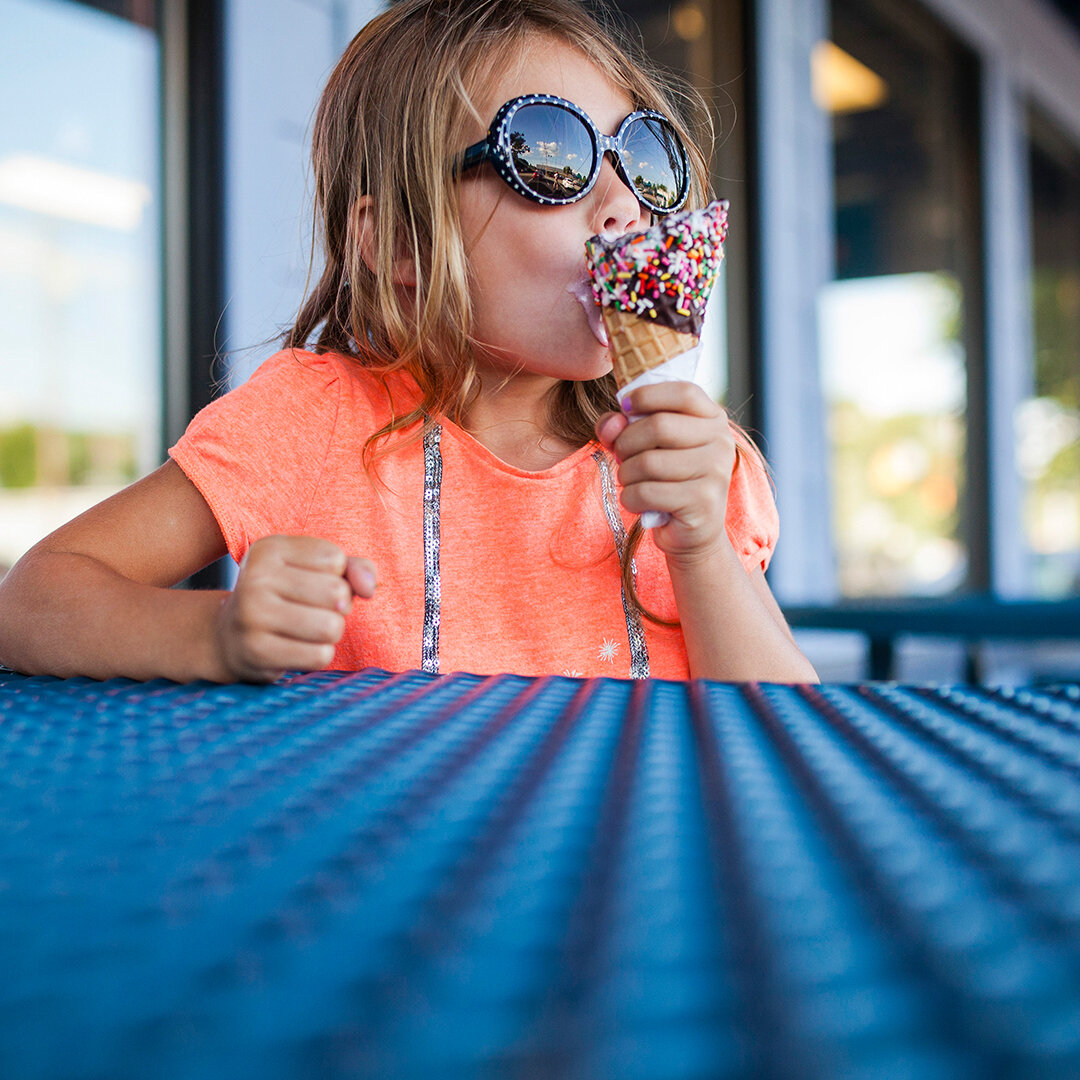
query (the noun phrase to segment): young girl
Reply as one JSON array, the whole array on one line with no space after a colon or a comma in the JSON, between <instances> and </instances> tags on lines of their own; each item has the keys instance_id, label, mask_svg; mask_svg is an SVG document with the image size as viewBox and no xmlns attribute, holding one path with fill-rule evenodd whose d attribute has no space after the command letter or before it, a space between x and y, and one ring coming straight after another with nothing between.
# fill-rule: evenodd
<instances>
[{"instance_id":1,"label":"young girl","mask_svg":"<svg viewBox=\"0 0 1080 1080\"><path fill-rule=\"evenodd\" d=\"M331 76L318 108L313 143L316 201L326 266L280 351L248 380L198 414L160 469L47 537L0 584L0 661L25 672L112 677L269 681L288 670L379 668L808 682L815 674L796 646L763 576L777 537L777 521L767 474L754 448L701 389L687 382L643 387L632 395L633 425L617 407L610 357L583 293L585 240L647 227L654 215L705 202L707 166L664 87L573 0L401 0L357 34ZM484 136L501 105L527 96L515 118L550 164L567 165L557 182ZM236 585L228 594L169 588L227 551L241 564ZM635 175L638 158L664 138L671 206ZM588 124L619 139L620 155L592 151ZM644 535L634 517L647 509L669 512L668 523ZM643 124L632 112L660 112L667 120Z\"/></svg>"}]
</instances>

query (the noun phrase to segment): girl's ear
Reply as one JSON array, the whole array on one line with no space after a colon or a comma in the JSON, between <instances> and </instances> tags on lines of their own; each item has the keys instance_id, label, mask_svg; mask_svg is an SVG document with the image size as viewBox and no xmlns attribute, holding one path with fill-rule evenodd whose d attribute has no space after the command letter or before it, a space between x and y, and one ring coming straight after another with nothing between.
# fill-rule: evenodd
<instances>
[{"instance_id":1,"label":"girl's ear","mask_svg":"<svg viewBox=\"0 0 1080 1080\"><path fill-rule=\"evenodd\" d=\"M373 197L369 195L363 195L358 198L354 207L354 225L356 240L361 257L371 273L378 273L377 266L375 231L375 210ZM403 245L397 243L391 270L391 277L393 282L398 285L414 287L416 283L415 265L411 256L403 250Z\"/></svg>"}]
</instances>

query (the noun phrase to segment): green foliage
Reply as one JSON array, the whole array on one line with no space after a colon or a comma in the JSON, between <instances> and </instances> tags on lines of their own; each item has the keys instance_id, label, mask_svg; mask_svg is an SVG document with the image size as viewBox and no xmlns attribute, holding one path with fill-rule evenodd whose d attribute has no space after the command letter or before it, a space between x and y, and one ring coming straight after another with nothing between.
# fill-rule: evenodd
<instances>
[{"instance_id":1,"label":"green foliage","mask_svg":"<svg viewBox=\"0 0 1080 1080\"><path fill-rule=\"evenodd\" d=\"M920 552L943 541L953 544L957 542L964 463L964 429L962 417L907 414L884 418L865 414L855 402L837 401L831 410L830 427L833 509L838 548L841 588L845 595L889 595L937 591L941 586L914 573Z\"/></svg>"},{"instance_id":2,"label":"green foliage","mask_svg":"<svg viewBox=\"0 0 1080 1080\"><path fill-rule=\"evenodd\" d=\"M1036 269L1032 290L1035 342L1035 389L1038 396L1054 397L1068 408L1080 408L1080 276L1077 272L1050 267Z\"/></svg>"},{"instance_id":3,"label":"green foliage","mask_svg":"<svg viewBox=\"0 0 1080 1080\"><path fill-rule=\"evenodd\" d=\"M68 459L68 468L70 480L73 485L82 485L92 481L93 465L90 440L82 433L69 434L67 441Z\"/></svg>"},{"instance_id":4,"label":"green foliage","mask_svg":"<svg viewBox=\"0 0 1080 1080\"><path fill-rule=\"evenodd\" d=\"M8 488L27 488L35 485L37 476L36 445L36 435L34 426L28 423L0 432L0 486Z\"/></svg>"},{"instance_id":5,"label":"green foliage","mask_svg":"<svg viewBox=\"0 0 1080 1080\"><path fill-rule=\"evenodd\" d=\"M128 433L111 434L72 432L26 423L0 431L0 487L14 489L42 486L79 486L89 484L125 484L133 480L137 473L134 438Z\"/></svg>"}]
</instances>

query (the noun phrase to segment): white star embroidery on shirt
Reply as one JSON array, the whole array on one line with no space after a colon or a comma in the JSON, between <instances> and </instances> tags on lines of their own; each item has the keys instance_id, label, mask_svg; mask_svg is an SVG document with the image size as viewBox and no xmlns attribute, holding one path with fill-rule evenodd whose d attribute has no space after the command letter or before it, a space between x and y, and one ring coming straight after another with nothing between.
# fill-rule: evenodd
<instances>
[{"instance_id":1,"label":"white star embroidery on shirt","mask_svg":"<svg viewBox=\"0 0 1080 1080\"><path fill-rule=\"evenodd\" d=\"M613 663L619 648L619 642L605 638L598 652L598 658L609 663Z\"/></svg>"},{"instance_id":2,"label":"white star embroidery on shirt","mask_svg":"<svg viewBox=\"0 0 1080 1080\"><path fill-rule=\"evenodd\" d=\"M575 669L565 669L562 673L563 676L570 677L579 678L584 677L582 672Z\"/></svg>"}]
</instances>

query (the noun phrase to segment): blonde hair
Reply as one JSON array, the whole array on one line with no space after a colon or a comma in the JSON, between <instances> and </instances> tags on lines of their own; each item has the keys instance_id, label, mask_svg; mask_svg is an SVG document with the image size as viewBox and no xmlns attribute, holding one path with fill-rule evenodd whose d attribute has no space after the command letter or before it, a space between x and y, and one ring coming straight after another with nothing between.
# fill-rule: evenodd
<instances>
[{"instance_id":1,"label":"blonde hair","mask_svg":"<svg viewBox=\"0 0 1080 1080\"><path fill-rule=\"evenodd\" d=\"M500 64L511 60L537 35L559 40L582 52L639 108L658 110L670 117L688 149L691 168L690 206L703 206L708 194L708 164L700 143L712 144L710 111L698 94L658 71L607 15L594 16L575 0L398 0L355 35L328 80L317 109L312 144L316 226L324 257L322 273L285 337L286 347L306 348L315 334L316 349L344 354L379 376L403 369L413 377L422 395L419 403L370 437L363 453L367 466L388 449L387 436L412 429L417 438L439 413L458 421L479 385L471 345L472 312L454 166L477 124L485 130L492 117L480 116L472 99L493 77ZM617 406L613 376L593 380L559 382L550 395L548 414L550 432L581 446L593 438L596 420ZM366 194L373 202L373 270L365 263L356 229L356 201ZM622 552L623 577L634 600L632 561L641 533L637 524ZM417 285L407 296L394 283L394 269L404 258L412 263Z\"/></svg>"}]
</instances>

